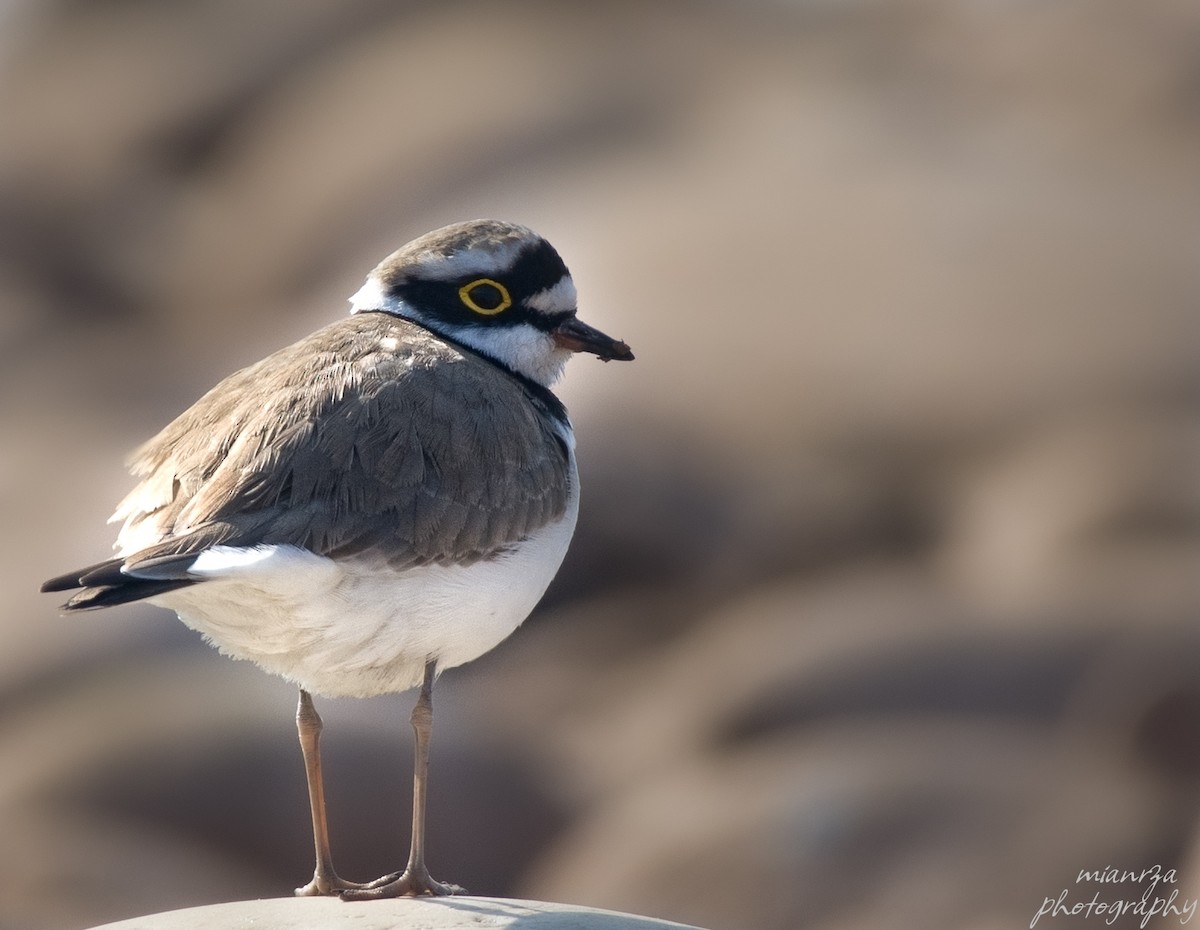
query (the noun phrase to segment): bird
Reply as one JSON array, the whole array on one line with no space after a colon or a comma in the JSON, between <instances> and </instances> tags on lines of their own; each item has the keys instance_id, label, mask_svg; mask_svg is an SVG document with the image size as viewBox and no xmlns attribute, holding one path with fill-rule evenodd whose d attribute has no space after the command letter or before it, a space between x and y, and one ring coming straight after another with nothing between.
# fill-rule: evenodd
<instances>
[{"instance_id":1,"label":"bird","mask_svg":"<svg viewBox=\"0 0 1200 930\"><path fill-rule=\"evenodd\" d=\"M111 558L45 581L43 592L76 591L62 607L68 613L143 601L170 610L224 654L246 660L299 686L296 723L306 773L316 861L313 877L296 895L336 895L350 900L464 893L460 886L432 879L425 860L425 808L435 679L443 671L482 656L515 630L537 605L565 557L578 517L579 484L573 427L563 404L551 390L571 355L588 352L604 361L634 359L629 346L578 319L576 286L561 256L543 237L518 223L482 219L446 226L418 237L382 260L350 300L352 312L221 381L132 455L128 465L137 482L109 521L121 524ZM416 688L411 842L406 868L360 884L336 873L330 848L319 743L323 725L311 696L369 698Z\"/></svg>"}]
</instances>

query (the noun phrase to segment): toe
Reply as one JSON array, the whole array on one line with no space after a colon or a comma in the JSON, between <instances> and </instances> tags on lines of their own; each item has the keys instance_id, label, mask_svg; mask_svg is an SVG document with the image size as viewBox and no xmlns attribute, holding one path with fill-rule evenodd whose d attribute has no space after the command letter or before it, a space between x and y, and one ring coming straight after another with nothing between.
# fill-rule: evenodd
<instances>
[{"instance_id":1,"label":"toe","mask_svg":"<svg viewBox=\"0 0 1200 930\"><path fill-rule=\"evenodd\" d=\"M402 897L435 896L448 896L465 894L465 890L460 886L448 883L437 882L425 871L414 873L406 871L398 876L387 876L375 882L342 891L340 895L344 900L355 901Z\"/></svg>"}]
</instances>

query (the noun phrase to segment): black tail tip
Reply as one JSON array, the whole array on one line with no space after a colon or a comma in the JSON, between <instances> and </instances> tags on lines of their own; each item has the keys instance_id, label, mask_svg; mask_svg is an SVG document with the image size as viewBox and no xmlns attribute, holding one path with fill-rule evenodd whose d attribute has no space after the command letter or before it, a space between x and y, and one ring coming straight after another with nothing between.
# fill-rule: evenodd
<instances>
[{"instance_id":1,"label":"black tail tip","mask_svg":"<svg viewBox=\"0 0 1200 930\"><path fill-rule=\"evenodd\" d=\"M51 593L72 590L81 587L80 575L78 571L52 578L42 583L39 589L41 593Z\"/></svg>"}]
</instances>

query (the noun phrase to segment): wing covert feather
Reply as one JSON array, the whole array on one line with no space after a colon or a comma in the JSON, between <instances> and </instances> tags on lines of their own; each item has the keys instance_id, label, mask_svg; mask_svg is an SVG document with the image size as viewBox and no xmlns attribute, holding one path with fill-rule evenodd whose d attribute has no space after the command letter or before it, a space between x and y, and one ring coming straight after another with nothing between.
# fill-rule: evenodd
<instances>
[{"instance_id":1,"label":"wing covert feather","mask_svg":"<svg viewBox=\"0 0 1200 930\"><path fill-rule=\"evenodd\" d=\"M224 380L134 454L129 467L142 481L119 506L113 519L126 521L116 546L131 561L200 552L213 545L294 544L327 555L377 557L394 566L487 558L565 512L570 478L566 451L533 392L486 360L441 341L413 323L370 312L342 320Z\"/></svg>"}]
</instances>

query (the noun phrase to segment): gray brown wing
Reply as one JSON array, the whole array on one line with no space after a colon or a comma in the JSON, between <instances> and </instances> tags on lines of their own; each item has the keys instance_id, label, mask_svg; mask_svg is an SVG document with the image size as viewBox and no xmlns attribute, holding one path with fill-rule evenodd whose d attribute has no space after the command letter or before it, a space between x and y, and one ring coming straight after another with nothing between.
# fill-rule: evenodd
<instances>
[{"instance_id":1,"label":"gray brown wing","mask_svg":"<svg viewBox=\"0 0 1200 930\"><path fill-rule=\"evenodd\" d=\"M216 545L292 544L333 556L369 555L397 567L428 562L471 561L495 554L565 512L570 478L566 448L529 389L487 361L449 346L412 324L381 314L360 314L333 325L228 378L134 454L130 469L143 479L113 515L125 521L117 546L130 568L176 567L180 558ZM387 349L381 342L397 339L400 349Z\"/></svg>"}]
</instances>

